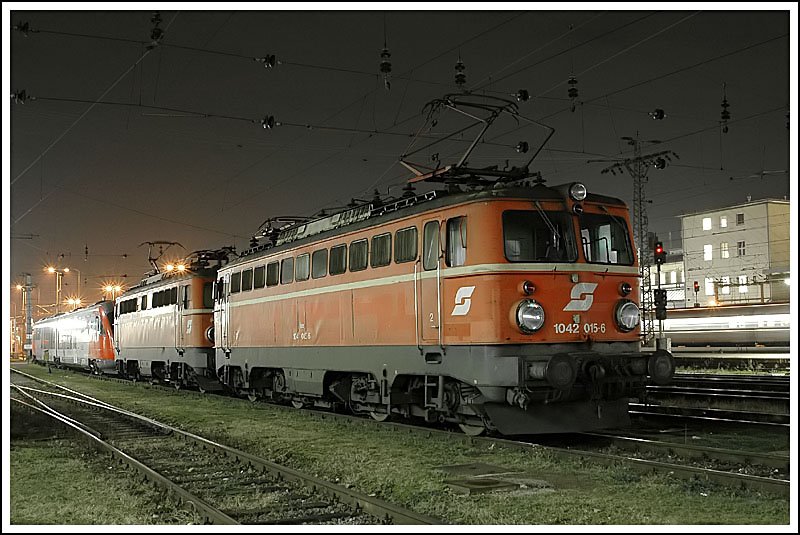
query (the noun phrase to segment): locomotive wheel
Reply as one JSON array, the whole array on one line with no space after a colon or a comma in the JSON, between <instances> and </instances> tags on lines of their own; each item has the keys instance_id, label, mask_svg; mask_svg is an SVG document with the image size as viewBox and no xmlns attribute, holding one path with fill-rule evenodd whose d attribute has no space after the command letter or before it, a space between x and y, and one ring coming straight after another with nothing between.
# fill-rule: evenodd
<instances>
[{"instance_id":1,"label":"locomotive wheel","mask_svg":"<svg viewBox=\"0 0 800 535\"><path fill-rule=\"evenodd\" d=\"M179 382L174 382L173 385L176 390L181 390L182 386L183 385Z\"/></svg>"},{"instance_id":2,"label":"locomotive wheel","mask_svg":"<svg viewBox=\"0 0 800 535\"><path fill-rule=\"evenodd\" d=\"M370 416L375 420L379 422L383 422L389 420L391 415L390 413L378 412L374 411L370 411Z\"/></svg>"},{"instance_id":3,"label":"locomotive wheel","mask_svg":"<svg viewBox=\"0 0 800 535\"><path fill-rule=\"evenodd\" d=\"M197 386L199 393L204 394L208 393L207 392L207 390L198 384Z\"/></svg>"},{"instance_id":4,"label":"locomotive wheel","mask_svg":"<svg viewBox=\"0 0 800 535\"><path fill-rule=\"evenodd\" d=\"M486 432L486 427L482 425L473 425L458 423L460 428L466 435L470 436L474 436L476 437L481 435Z\"/></svg>"},{"instance_id":5,"label":"locomotive wheel","mask_svg":"<svg viewBox=\"0 0 800 535\"><path fill-rule=\"evenodd\" d=\"M292 400L291 403L294 408L299 409L303 408L304 407L304 403L302 401Z\"/></svg>"},{"instance_id":6,"label":"locomotive wheel","mask_svg":"<svg viewBox=\"0 0 800 535\"><path fill-rule=\"evenodd\" d=\"M258 399L258 395L253 391L251 390L247 392L247 399L251 402L255 403Z\"/></svg>"}]
</instances>

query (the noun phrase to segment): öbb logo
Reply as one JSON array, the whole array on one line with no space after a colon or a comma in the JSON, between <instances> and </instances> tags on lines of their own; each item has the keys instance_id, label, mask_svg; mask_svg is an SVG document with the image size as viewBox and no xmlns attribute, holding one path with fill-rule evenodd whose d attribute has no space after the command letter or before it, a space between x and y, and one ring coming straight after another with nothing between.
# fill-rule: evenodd
<instances>
[{"instance_id":1,"label":"\u00f6bb logo","mask_svg":"<svg viewBox=\"0 0 800 535\"><path fill-rule=\"evenodd\" d=\"M566 311L586 311L590 309L593 303L593 293L598 285L597 283L579 283L574 285L571 292L571 300L563 310ZM582 300L581 298L585 293L586 295Z\"/></svg>"},{"instance_id":2,"label":"\u00f6bb logo","mask_svg":"<svg viewBox=\"0 0 800 535\"><path fill-rule=\"evenodd\" d=\"M453 316L460 316L465 315L469 312L471 305L471 296L475 290L475 286L471 286L467 287L462 287L458 289L455 298L455 306L451 314Z\"/></svg>"}]
</instances>

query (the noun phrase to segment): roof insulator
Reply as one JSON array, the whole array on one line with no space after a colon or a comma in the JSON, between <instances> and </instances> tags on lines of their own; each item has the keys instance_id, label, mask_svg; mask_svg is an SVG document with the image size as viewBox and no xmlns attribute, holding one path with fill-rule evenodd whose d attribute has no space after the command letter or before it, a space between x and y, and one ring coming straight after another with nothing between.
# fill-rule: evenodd
<instances>
[{"instance_id":1,"label":"roof insulator","mask_svg":"<svg viewBox=\"0 0 800 535\"><path fill-rule=\"evenodd\" d=\"M274 116L270 115L266 115L261 121L261 124L264 129L271 129L275 127L276 126L276 122Z\"/></svg>"}]
</instances>

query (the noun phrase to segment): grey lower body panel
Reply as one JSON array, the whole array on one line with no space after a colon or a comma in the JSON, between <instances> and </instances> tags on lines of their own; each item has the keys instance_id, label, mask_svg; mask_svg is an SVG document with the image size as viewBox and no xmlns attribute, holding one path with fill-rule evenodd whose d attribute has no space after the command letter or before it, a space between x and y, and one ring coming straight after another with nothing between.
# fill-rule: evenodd
<instances>
[{"instance_id":1,"label":"grey lower body panel","mask_svg":"<svg viewBox=\"0 0 800 535\"><path fill-rule=\"evenodd\" d=\"M415 346L363 346L359 347L303 347L281 348L232 348L229 354L218 348L216 354L216 367L218 371L224 366L234 366L246 371L258 368L279 368L293 370L313 370L321 385L325 371L344 371L370 373L377 378L385 377L391 385L396 377L407 375L447 376L477 387L496 401L504 401L505 389L492 387L518 386L521 378L520 354L509 347L497 346L451 346L442 350L439 346L425 347L421 351Z\"/></svg>"},{"instance_id":2,"label":"grey lower body panel","mask_svg":"<svg viewBox=\"0 0 800 535\"><path fill-rule=\"evenodd\" d=\"M174 364L181 363L190 367L194 370L195 374L204 376L208 373L214 376L214 369L209 369L209 364L213 364L213 348L184 348L182 353L173 347L156 347L152 348L122 348L117 358L126 362L131 361L138 361L140 374L146 376L152 376L152 363L162 363L168 370Z\"/></svg>"},{"instance_id":3,"label":"grey lower body panel","mask_svg":"<svg viewBox=\"0 0 800 535\"><path fill-rule=\"evenodd\" d=\"M500 433L508 435L523 434L581 432L604 429L624 427L630 424L627 397L618 400L606 401L599 400L544 404L532 404L525 410L505 404L488 403L483 406L492 423Z\"/></svg>"}]
</instances>

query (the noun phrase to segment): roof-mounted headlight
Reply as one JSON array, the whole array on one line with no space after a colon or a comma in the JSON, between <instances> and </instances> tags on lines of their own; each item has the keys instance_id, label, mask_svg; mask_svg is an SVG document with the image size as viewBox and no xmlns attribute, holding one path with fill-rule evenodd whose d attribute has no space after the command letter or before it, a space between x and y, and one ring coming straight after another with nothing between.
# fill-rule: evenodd
<instances>
[{"instance_id":1,"label":"roof-mounted headlight","mask_svg":"<svg viewBox=\"0 0 800 535\"><path fill-rule=\"evenodd\" d=\"M576 201L582 201L586 198L587 190L584 184L576 182L571 185L569 189L569 193L571 198Z\"/></svg>"}]
</instances>

